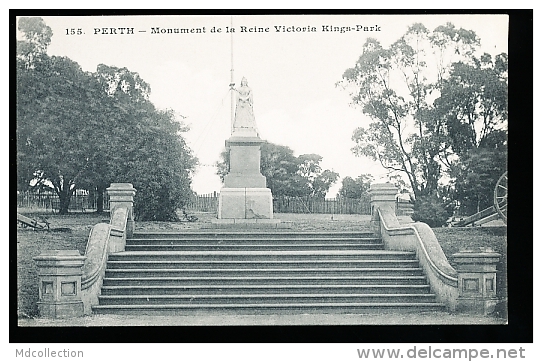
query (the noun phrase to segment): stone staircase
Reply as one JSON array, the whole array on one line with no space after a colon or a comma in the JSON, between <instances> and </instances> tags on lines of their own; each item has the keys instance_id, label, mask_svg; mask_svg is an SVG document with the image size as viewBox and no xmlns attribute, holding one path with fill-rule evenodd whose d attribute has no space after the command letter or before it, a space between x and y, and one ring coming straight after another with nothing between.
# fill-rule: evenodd
<instances>
[{"instance_id":1,"label":"stone staircase","mask_svg":"<svg viewBox=\"0 0 542 362\"><path fill-rule=\"evenodd\" d=\"M195 231L179 233L165 232L137 232L127 241L126 251L109 255L99 304L93 308L95 313L174 315L220 314L349 313L368 313L372 312L444 310L445 306L437 302L413 252L385 251L381 242L371 234L358 232L325 232L257 231L242 232L228 231Z\"/></svg>"}]
</instances>

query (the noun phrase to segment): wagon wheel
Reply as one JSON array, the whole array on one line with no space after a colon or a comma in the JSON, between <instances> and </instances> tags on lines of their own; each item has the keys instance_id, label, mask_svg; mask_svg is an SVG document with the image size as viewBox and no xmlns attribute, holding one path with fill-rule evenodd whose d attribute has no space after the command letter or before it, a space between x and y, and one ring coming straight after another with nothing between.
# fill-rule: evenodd
<instances>
[{"instance_id":1,"label":"wagon wheel","mask_svg":"<svg viewBox=\"0 0 542 362\"><path fill-rule=\"evenodd\" d=\"M506 225L507 221L507 203L508 185L507 172L505 172L499 179L496 185L494 193L494 205L496 210Z\"/></svg>"}]
</instances>

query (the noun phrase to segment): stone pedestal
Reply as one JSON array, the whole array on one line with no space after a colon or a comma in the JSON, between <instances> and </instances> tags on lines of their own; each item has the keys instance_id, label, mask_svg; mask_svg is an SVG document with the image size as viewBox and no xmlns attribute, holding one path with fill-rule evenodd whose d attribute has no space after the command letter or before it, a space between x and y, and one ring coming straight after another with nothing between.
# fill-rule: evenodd
<instances>
[{"instance_id":1,"label":"stone pedestal","mask_svg":"<svg viewBox=\"0 0 542 362\"><path fill-rule=\"evenodd\" d=\"M273 210L272 195L270 189L266 188L266 180L260 171L260 160L261 156L260 147L265 141L261 140L255 133L250 133L244 134L237 131L226 142L226 146L229 151L230 159L229 172L224 179L224 186L221 190L219 198L218 219L233 219L238 220L261 219L273 219Z\"/></svg>"},{"instance_id":2,"label":"stone pedestal","mask_svg":"<svg viewBox=\"0 0 542 362\"><path fill-rule=\"evenodd\" d=\"M38 309L40 316L52 318L62 318L79 317L83 316L84 308L81 293L81 285L82 269L86 257L80 255L77 250L50 250L42 252L39 256L34 258L38 267L39 294Z\"/></svg>"},{"instance_id":3,"label":"stone pedestal","mask_svg":"<svg viewBox=\"0 0 542 362\"><path fill-rule=\"evenodd\" d=\"M129 183L112 183L109 188L106 189L110 198L109 202L111 219L113 219L114 215L116 209L120 207L127 208L128 212L127 222L126 227L126 231L127 237L132 237L135 225L134 223L133 208L134 197L137 190Z\"/></svg>"},{"instance_id":4,"label":"stone pedestal","mask_svg":"<svg viewBox=\"0 0 542 362\"><path fill-rule=\"evenodd\" d=\"M493 312L498 301L496 293L496 265L500 258L500 254L491 252L467 251L463 251L452 255L453 259L456 265L456 269L458 273L458 282L459 294L457 308L458 311L462 312L487 315Z\"/></svg>"},{"instance_id":5,"label":"stone pedestal","mask_svg":"<svg viewBox=\"0 0 542 362\"><path fill-rule=\"evenodd\" d=\"M394 211L396 207L396 197L398 190L393 184L389 183L378 183L376 184L372 184L368 192L370 196L371 214L371 229L376 235L380 235L380 223L377 212L378 208L385 206L389 206Z\"/></svg>"},{"instance_id":6,"label":"stone pedestal","mask_svg":"<svg viewBox=\"0 0 542 362\"><path fill-rule=\"evenodd\" d=\"M273 219L273 208L271 191L267 188L222 188L219 197L219 209L218 211L219 219Z\"/></svg>"}]
</instances>

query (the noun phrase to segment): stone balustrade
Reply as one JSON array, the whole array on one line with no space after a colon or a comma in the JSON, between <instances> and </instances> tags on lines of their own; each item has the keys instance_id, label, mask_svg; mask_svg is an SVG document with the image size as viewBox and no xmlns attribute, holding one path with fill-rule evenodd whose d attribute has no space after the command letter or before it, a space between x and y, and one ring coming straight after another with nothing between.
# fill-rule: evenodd
<instances>
[{"instance_id":1,"label":"stone balustrade","mask_svg":"<svg viewBox=\"0 0 542 362\"><path fill-rule=\"evenodd\" d=\"M79 317L83 315L92 313L92 306L98 305L98 296L101 290L108 254L125 250L126 238L132 235L134 230L133 209L133 199L136 190L129 184L114 183L107 190L110 194L110 224L100 223L94 226L90 233L86 248L85 255L81 256L77 250L52 250L44 251L34 259L38 266L39 292L38 310L41 317L56 318Z\"/></svg>"},{"instance_id":2,"label":"stone balustrade","mask_svg":"<svg viewBox=\"0 0 542 362\"><path fill-rule=\"evenodd\" d=\"M454 269L450 264L431 228L425 223L400 224L395 211L395 204L397 189L389 183L371 185L370 193L372 214L371 221L371 226L374 233L382 238L385 249L415 251L421 266L429 281L432 291L436 296L438 301L445 304L450 311L458 311L471 313L488 314L492 313L497 302L496 293L496 268L500 255L491 251L471 252L465 252L454 254L453 259L458 269Z\"/></svg>"}]
</instances>

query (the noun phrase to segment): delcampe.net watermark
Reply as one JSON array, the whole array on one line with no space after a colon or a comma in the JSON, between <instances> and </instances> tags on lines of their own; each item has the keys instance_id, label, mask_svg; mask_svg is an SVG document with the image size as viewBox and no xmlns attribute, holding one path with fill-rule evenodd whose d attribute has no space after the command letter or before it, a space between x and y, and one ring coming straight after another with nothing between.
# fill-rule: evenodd
<instances>
[{"instance_id":1,"label":"delcampe.net watermark","mask_svg":"<svg viewBox=\"0 0 542 362\"><path fill-rule=\"evenodd\" d=\"M525 358L525 347L504 349L504 348L487 349L465 348L435 348L430 346L426 348L420 348L415 346L406 350L402 349L385 348L379 349L375 348L357 349L357 354L360 359L380 359L407 358L414 359L418 358L423 359L427 358L436 359L467 359L470 361L476 359L521 358Z\"/></svg>"}]
</instances>

